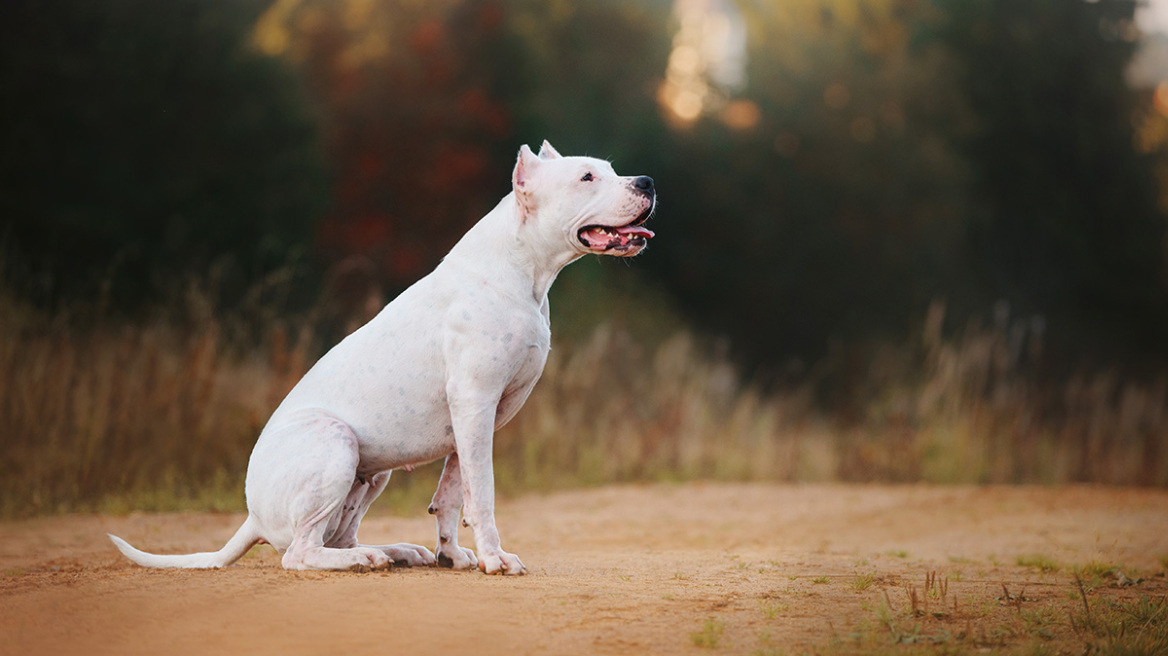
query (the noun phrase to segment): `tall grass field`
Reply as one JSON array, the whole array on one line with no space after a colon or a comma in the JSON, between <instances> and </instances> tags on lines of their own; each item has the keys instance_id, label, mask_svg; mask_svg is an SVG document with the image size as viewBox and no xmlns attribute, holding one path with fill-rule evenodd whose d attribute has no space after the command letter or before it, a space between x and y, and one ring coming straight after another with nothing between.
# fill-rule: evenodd
<instances>
[{"instance_id":1,"label":"tall grass field","mask_svg":"<svg viewBox=\"0 0 1168 656\"><path fill-rule=\"evenodd\" d=\"M809 382L769 391L744 379L731 360L686 329L649 341L607 322L554 343L543 377L521 413L495 437L496 480L503 493L617 482L708 479L742 481L862 481L958 483L1091 483L1168 486L1168 381L1130 382L1113 373L1085 373L1042 385L1029 374L1043 335L1035 326L1001 317L991 325L942 334L944 307L935 305L916 339L880 349L842 402L819 402ZM271 412L327 345L311 317L283 321L273 311L256 329L238 330L232 317L205 311L141 321L86 320L33 310L8 296L0 296L0 516L9 518L59 512L243 508L243 478L250 449ZM394 477L386 495L389 507L419 504L432 492L441 464Z\"/></svg>"}]
</instances>

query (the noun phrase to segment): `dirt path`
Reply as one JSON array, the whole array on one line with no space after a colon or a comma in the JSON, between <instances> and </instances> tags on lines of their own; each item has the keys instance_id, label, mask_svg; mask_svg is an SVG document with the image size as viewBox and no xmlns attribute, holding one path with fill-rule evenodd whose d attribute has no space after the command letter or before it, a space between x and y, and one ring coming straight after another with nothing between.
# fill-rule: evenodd
<instances>
[{"instance_id":1,"label":"dirt path","mask_svg":"<svg viewBox=\"0 0 1168 656\"><path fill-rule=\"evenodd\" d=\"M107 530L155 553L215 550L236 530L242 515L204 514L63 517L0 525L0 654L315 654L348 652L398 654L701 654L700 644L714 642L719 653L861 652L896 640L969 649L1026 647L1039 640L1055 651L1083 649L1067 617L1080 604L1071 568L1087 566L1090 596L1168 595L1162 560L1168 559L1168 492L1093 488L940 488L936 487L697 485L620 487L521 498L501 504L498 517L505 546L522 556L531 574L513 579L425 568L361 574L285 572L270 547L257 547L235 566L217 571L145 570L122 560L104 536ZM362 525L362 538L372 543L406 541L434 546L432 522L421 507L417 518L371 517ZM928 573L938 572L938 584L928 589ZM1018 565L1020 556L1047 568Z\"/></svg>"}]
</instances>

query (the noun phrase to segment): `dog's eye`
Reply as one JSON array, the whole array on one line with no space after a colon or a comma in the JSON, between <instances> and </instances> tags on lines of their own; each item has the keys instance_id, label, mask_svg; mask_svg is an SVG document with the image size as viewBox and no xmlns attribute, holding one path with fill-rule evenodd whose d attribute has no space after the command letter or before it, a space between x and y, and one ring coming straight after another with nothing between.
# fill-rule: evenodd
<instances>
[{"instance_id":1,"label":"dog's eye","mask_svg":"<svg viewBox=\"0 0 1168 656\"><path fill-rule=\"evenodd\" d=\"M581 179L581 181L587 182L593 180L593 176L591 172L589 172L584 175Z\"/></svg>"}]
</instances>

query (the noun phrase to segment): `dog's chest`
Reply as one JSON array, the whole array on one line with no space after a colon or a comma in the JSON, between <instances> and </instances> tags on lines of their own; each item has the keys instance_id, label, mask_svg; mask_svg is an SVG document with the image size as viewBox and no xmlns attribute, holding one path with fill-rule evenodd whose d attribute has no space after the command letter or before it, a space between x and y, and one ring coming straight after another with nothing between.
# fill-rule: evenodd
<instances>
[{"instance_id":1,"label":"dog's chest","mask_svg":"<svg viewBox=\"0 0 1168 656\"><path fill-rule=\"evenodd\" d=\"M532 387L541 375L546 363L550 347L546 341L539 342L532 342L529 346L517 373L505 393Z\"/></svg>"},{"instance_id":2,"label":"dog's chest","mask_svg":"<svg viewBox=\"0 0 1168 656\"><path fill-rule=\"evenodd\" d=\"M503 426L515 415L525 402L544 369L550 348L550 330L545 318L536 330L531 331L526 337L525 349L520 363L515 375L503 391L496 413L496 428Z\"/></svg>"}]
</instances>

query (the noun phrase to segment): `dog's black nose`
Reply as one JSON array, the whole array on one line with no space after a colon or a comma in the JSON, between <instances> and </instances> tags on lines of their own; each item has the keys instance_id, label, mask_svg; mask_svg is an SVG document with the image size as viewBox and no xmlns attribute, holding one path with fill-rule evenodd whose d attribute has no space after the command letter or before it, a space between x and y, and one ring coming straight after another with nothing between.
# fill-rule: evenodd
<instances>
[{"instance_id":1,"label":"dog's black nose","mask_svg":"<svg viewBox=\"0 0 1168 656\"><path fill-rule=\"evenodd\" d=\"M647 176L640 176L635 179L634 184L635 188L649 195L653 194L654 182L652 178Z\"/></svg>"}]
</instances>

